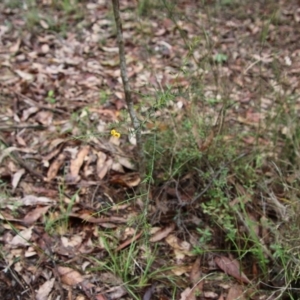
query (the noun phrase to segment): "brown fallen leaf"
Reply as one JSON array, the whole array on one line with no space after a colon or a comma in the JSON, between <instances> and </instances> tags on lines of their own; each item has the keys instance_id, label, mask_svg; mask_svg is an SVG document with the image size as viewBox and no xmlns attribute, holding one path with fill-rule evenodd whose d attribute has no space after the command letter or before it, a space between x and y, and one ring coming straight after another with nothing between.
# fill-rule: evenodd
<instances>
[{"instance_id":1,"label":"brown fallen leaf","mask_svg":"<svg viewBox=\"0 0 300 300\"><path fill-rule=\"evenodd\" d=\"M107 173L110 169L113 163L113 160L110 158L107 159L107 155L101 151L97 153L98 158L97 163L97 174L99 179L103 179L106 175Z\"/></svg>"},{"instance_id":2,"label":"brown fallen leaf","mask_svg":"<svg viewBox=\"0 0 300 300\"><path fill-rule=\"evenodd\" d=\"M215 262L221 270L222 270L227 274L231 276L244 283L250 283L250 281L247 277L241 270L240 266L237 260L233 259L233 260L228 258L224 256L219 256L214 258Z\"/></svg>"},{"instance_id":3,"label":"brown fallen leaf","mask_svg":"<svg viewBox=\"0 0 300 300\"><path fill-rule=\"evenodd\" d=\"M9 47L9 51L12 53L16 53L19 49L20 48L21 40L19 37L16 42Z\"/></svg>"},{"instance_id":4,"label":"brown fallen leaf","mask_svg":"<svg viewBox=\"0 0 300 300\"><path fill-rule=\"evenodd\" d=\"M33 106L27 109L23 110L21 119L22 121L26 121L29 117L39 111L39 108L35 106Z\"/></svg>"},{"instance_id":5,"label":"brown fallen leaf","mask_svg":"<svg viewBox=\"0 0 300 300\"><path fill-rule=\"evenodd\" d=\"M16 173L15 172L12 178L12 187L14 191L15 189L18 185L21 178L25 173L25 169L21 168L23 169L19 169Z\"/></svg>"},{"instance_id":6,"label":"brown fallen leaf","mask_svg":"<svg viewBox=\"0 0 300 300\"><path fill-rule=\"evenodd\" d=\"M116 157L118 161L120 164L128 169L132 170L136 170L136 168L132 162L126 157L122 156L118 156Z\"/></svg>"},{"instance_id":7,"label":"brown fallen leaf","mask_svg":"<svg viewBox=\"0 0 300 300\"><path fill-rule=\"evenodd\" d=\"M28 187L30 188L32 192L34 192L39 195L39 194L44 196L46 197L53 198L57 197L57 196L59 192L59 191L52 189L47 188L45 187L32 186Z\"/></svg>"},{"instance_id":8,"label":"brown fallen leaf","mask_svg":"<svg viewBox=\"0 0 300 300\"><path fill-rule=\"evenodd\" d=\"M57 174L59 170L63 164L65 160L66 155L64 154L66 153L60 153L58 157L53 161L48 170L47 175L46 181L48 181L48 182L56 178Z\"/></svg>"},{"instance_id":9,"label":"brown fallen leaf","mask_svg":"<svg viewBox=\"0 0 300 300\"><path fill-rule=\"evenodd\" d=\"M173 222L170 226L166 227L163 229L157 232L150 238L150 242L157 242L163 239L169 235L175 228L175 224Z\"/></svg>"},{"instance_id":10,"label":"brown fallen leaf","mask_svg":"<svg viewBox=\"0 0 300 300\"><path fill-rule=\"evenodd\" d=\"M26 72L25 72L21 70L14 70L14 71L19 77L28 82L32 82L34 80L35 76L33 74Z\"/></svg>"},{"instance_id":11,"label":"brown fallen leaf","mask_svg":"<svg viewBox=\"0 0 300 300\"><path fill-rule=\"evenodd\" d=\"M43 125L47 126L51 125L53 118L53 113L50 111L40 110L35 116L35 120L39 123L43 124Z\"/></svg>"},{"instance_id":12,"label":"brown fallen leaf","mask_svg":"<svg viewBox=\"0 0 300 300\"><path fill-rule=\"evenodd\" d=\"M50 293L54 285L55 278L51 278L53 279L47 281L39 287L39 288L36 294L36 300L47 300Z\"/></svg>"},{"instance_id":13,"label":"brown fallen leaf","mask_svg":"<svg viewBox=\"0 0 300 300\"><path fill-rule=\"evenodd\" d=\"M95 300L107 300L107 298L102 294L99 294L95 295Z\"/></svg>"},{"instance_id":14,"label":"brown fallen leaf","mask_svg":"<svg viewBox=\"0 0 300 300\"><path fill-rule=\"evenodd\" d=\"M67 267L58 266L57 269L58 272L61 277L61 281L65 284L71 286L77 285L82 282L84 281L84 277L77 271L71 268Z\"/></svg>"},{"instance_id":15,"label":"brown fallen leaf","mask_svg":"<svg viewBox=\"0 0 300 300\"><path fill-rule=\"evenodd\" d=\"M221 293L218 299L219 300L225 300L223 293Z\"/></svg>"},{"instance_id":16,"label":"brown fallen leaf","mask_svg":"<svg viewBox=\"0 0 300 300\"><path fill-rule=\"evenodd\" d=\"M18 233L9 243L12 246L16 246L20 247L21 246L26 246L30 245L30 241L32 234L33 227L32 227L25 229L19 232Z\"/></svg>"},{"instance_id":17,"label":"brown fallen leaf","mask_svg":"<svg viewBox=\"0 0 300 300\"><path fill-rule=\"evenodd\" d=\"M8 156L13 152L15 151L19 152L28 153L35 153L36 151L29 148L21 148L13 147L9 147L1 151L0 159L0 163L2 163L3 159Z\"/></svg>"},{"instance_id":18,"label":"brown fallen leaf","mask_svg":"<svg viewBox=\"0 0 300 300\"><path fill-rule=\"evenodd\" d=\"M75 159L71 160L70 169L69 175L68 173L65 180L69 183L77 183L80 179L79 173L80 169L83 164L85 157L89 154L90 148L90 146L85 146L79 150Z\"/></svg>"},{"instance_id":19,"label":"brown fallen leaf","mask_svg":"<svg viewBox=\"0 0 300 300\"><path fill-rule=\"evenodd\" d=\"M203 291L204 281L203 280L199 281L196 285L195 284L191 290L190 288L190 293L186 296L186 300L193 300L197 299L197 295L201 295Z\"/></svg>"},{"instance_id":20,"label":"brown fallen leaf","mask_svg":"<svg viewBox=\"0 0 300 300\"><path fill-rule=\"evenodd\" d=\"M23 220L24 223L28 225L30 225L34 223L36 221L43 215L47 212L50 207L51 206L47 206L43 207L38 207L26 214L26 215Z\"/></svg>"},{"instance_id":21,"label":"brown fallen leaf","mask_svg":"<svg viewBox=\"0 0 300 300\"><path fill-rule=\"evenodd\" d=\"M192 269L190 273L190 279L193 284L196 284L199 280L201 276L201 268L200 270L201 263L201 259L199 256L194 263Z\"/></svg>"},{"instance_id":22,"label":"brown fallen leaf","mask_svg":"<svg viewBox=\"0 0 300 300\"><path fill-rule=\"evenodd\" d=\"M113 176L110 181L112 184L116 184L130 188L133 187L137 186L140 183L141 179L139 174L135 172L131 172L133 173L123 174L118 174Z\"/></svg>"},{"instance_id":23,"label":"brown fallen leaf","mask_svg":"<svg viewBox=\"0 0 300 300\"><path fill-rule=\"evenodd\" d=\"M27 147L27 144L23 137L22 137L18 135L16 135L16 140L18 144L19 145L23 147Z\"/></svg>"},{"instance_id":24,"label":"brown fallen leaf","mask_svg":"<svg viewBox=\"0 0 300 300\"><path fill-rule=\"evenodd\" d=\"M180 251L181 252L188 255L191 253L191 248L192 248L191 244L190 244L186 241L180 240L178 237L173 234L171 235L170 235L166 238L166 242L173 248Z\"/></svg>"},{"instance_id":25,"label":"brown fallen leaf","mask_svg":"<svg viewBox=\"0 0 300 300\"><path fill-rule=\"evenodd\" d=\"M26 206L44 205L49 205L57 203L55 201L47 197L38 197L34 195L28 195L19 200L21 203Z\"/></svg>"},{"instance_id":26,"label":"brown fallen leaf","mask_svg":"<svg viewBox=\"0 0 300 300\"><path fill-rule=\"evenodd\" d=\"M75 234L68 238L69 237L62 236L61 239L62 245L67 248L69 247L78 249L78 248L82 243L83 239L82 236L78 235Z\"/></svg>"},{"instance_id":27,"label":"brown fallen leaf","mask_svg":"<svg viewBox=\"0 0 300 300\"><path fill-rule=\"evenodd\" d=\"M182 275L190 272L192 267L193 266L187 265L177 265L171 268L171 272L177 276L182 276Z\"/></svg>"},{"instance_id":28,"label":"brown fallen leaf","mask_svg":"<svg viewBox=\"0 0 300 300\"><path fill-rule=\"evenodd\" d=\"M181 296L180 300L195 300L197 299L195 295L195 293L193 293L192 289L188 287L189 288L186 288L181 294Z\"/></svg>"},{"instance_id":29,"label":"brown fallen leaf","mask_svg":"<svg viewBox=\"0 0 300 300\"><path fill-rule=\"evenodd\" d=\"M200 295L203 291L204 284L204 280L199 281L193 288L193 292L194 290L195 295Z\"/></svg>"},{"instance_id":30,"label":"brown fallen leaf","mask_svg":"<svg viewBox=\"0 0 300 300\"><path fill-rule=\"evenodd\" d=\"M154 283L151 287L148 288L143 296L143 300L151 300L152 298L152 296L155 291L156 285L158 284Z\"/></svg>"},{"instance_id":31,"label":"brown fallen leaf","mask_svg":"<svg viewBox=\"0 0 300 300\"><path fill-rule=\"evenodd\" d=\"M246 300L246 299L243 294L243 290L241 286L237 285L234 285L229 289L228 294L226 298L226 300Z\"/></svg>"},{"instance_id":32,"label":"brown fallen leaf","mask_svg":"<svg viewBox=\"0 0 300 300\"><path fill-rule=\"evenodd\" d=\"M203 292L203 295L206 300L206 298L211 299L216 299L218 296L218 294L212 291L207 291Z\"/></svg>"},{"instance_id":33,"label":"brown fallen leaf","mask_svg":"<svg viewBox=\"0 0 300 300\"><path fill-rule=\"evenodd\" d=\"M106 290L106 294L108 294L109 299L121 299L121 297L127 294L127 290L123 287L125 286L117 286L110 288L107 292Z\"/></svg>"}]
</instances>

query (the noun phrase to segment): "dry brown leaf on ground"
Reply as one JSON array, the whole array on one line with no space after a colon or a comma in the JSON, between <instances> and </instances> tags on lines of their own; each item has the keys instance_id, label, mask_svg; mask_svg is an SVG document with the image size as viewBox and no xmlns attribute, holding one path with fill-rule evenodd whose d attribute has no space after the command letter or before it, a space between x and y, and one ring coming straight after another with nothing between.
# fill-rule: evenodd
<instances>
[{"instance_id":1,"label":"dry brown leaf on ground","mask_svg":"<svg viewBox=\"0 0 300 300\"><path fill-rule=\"evenodd\" d=\"M84 281L84 277L77 271L71 268L67 267L58 266L57 269L58 272L61 277L61 281L65 284L70 286L74 286Z\"/></svg>"},{"instance_id":2,"label":"dry brown leaf on ground","mask_svg":"<svg viewBox=\"0 0 300 300\"><path fill-rule=\"evenodd\" d=\"M23 169L19 169L16 173L15 172L12 178L12 184L13 192L17 186L21 178L25 173L25 169L21 168Z\"/></svg>"},{"instance_id":3,"label":"dry brown leaf on ground","mask_svg":"<svg viewBox=\"0 0 300 300\"><path fill-rule=\"evenodd\" d=\"M198 295L202 293L203 291L204 284L204 280L202 280L198 282L193 288L193 291L194 289L196 295Z\"/></svg>"},{"instance_id":4,"label":"dry brown leaf on ground","mask_svg":"<svg viewBox=\"0 0 300 300\"><path fill-rule=\"evenodd\" d=\"M76 248L80 246L83 240L83 237L77 234L73 235L70 238L63 236L61 238L62 245L67 248L68 247Z\"/></svg>"},{"instance_id":5,"label":"dry brown leaf on ground","mask_svg":"<svg viewBox=\"0 0 300 300\"><path fill-rule=\"evenodd\" d=\"M204 281L202 280L199 282L190 289L190 293L187 297L186 299L189 300L197 299L197 295L201 295L203 292Z\"/></svg>"},{"instance_id":6,"label":"dry brown leaf on ground","mask_svg":"<svg viewBox=\"0 0 300 300\"><path fill-rule=\"evenodd\" d=\"M34 80L35 76L33 74L20 70L14 70L14 71L19 77L28 82L32 82Z\"/></svg>"},{"instance_id":7,"label":"dry brown leaf on ground","mask_svg":"<svg viewBox=\"0 0 300 300\"><path fill-rule=\"evenodd\" d=\"M16 140L18 145L23 147L27 147L27 144L24 138L19 135L16 135Z\"/></svg>"},{"instance_id":8,"label":"dry brown leaf on ground","mask_svg":"<svg viewBox=\"0 0 300 300\"><path fill-rule=\"evenodd\" d=\"M166 239L166 242L173 248L177 259L183 259L185 255L192 256L194 255L191 250L192 250L192 246L187 241L183 241L181 240L176 236L172 234L173 235L169 235Z\"/></svg>"},{"instance_id":9,"label":"dry brown leaf on ground","mask_svg":"<svg viewBox=\"0 0 300 300\"><path fill-rule=\"evenodd\" d=\"M119 173L123 173L124 175L125 171L123 167L119 162L113 161L112 166L111 164L111 168L114 172L115 171Z\"/></svg>"},{"instance_id":10,"label":"dry brown leaf on ground","mask_svg":"<svg viewBox=\"0 0 300 300\"><path fill-rule=\"evenodd\" d=\"M227 274L231 276L244 283L250 283L250 281L247 277L241 270L241 268L237 260L233 259L233 260L228 258L224 256L219 256L214 258L215 262L221 270L222 270Z\"/></svg>"},{"instance_id":11,"label":"dry brown leaf on ground","mask_svg":"<svg viewBox=\"0 0 300 300\"><path fill-rule=\"evenodd\" d=\"M0 162L1 164L3 160L3 159L8 156L13 152L16 151L26 153L36 153L36 151L29 148L21 148L13 147L9 147L1 151Z\"/></svg>"},{"instance_id":12,"label":"dry brown leaf on ground","mask_svg":"<svg viewBox=\"0 0 300 300\"><path fill-rule=\"evenodd\" d=\"M23 230L19 232L18 233L9 243L12 246L18 247L23 246L28 246L30 245L30 241L32 234L33 227L29 227L29 228Z\"/></svg>"},{"instance_id":13,"label":"dry brown leaf on ground","mask_svg":"<svg viewBox=\"0 0 300 300\"><path fill-rule=\"evenodd\" d=\"M34 195L28 195L20 199L20 201L23 205L27 206L44 205L49 205L57 203L53 200L47 197L38 197Z\"/></svg>"},{"instance_id":14,"label":"dry brown leaf on ground","mask_svg":"<svg viewBox=\"0 0 300 300\"><path fill-rule=\"evenodd\" d=\"M43 125L47 126L51 125L53 118L53 113L50 111L41 110L36 114L34 119L39 123L43 124Z\"/></svg>"},{"instance_id":15,"label":"dry brown leaf on ground","mask_svg":"<svg viewBox=\"0 0 300 300\"><path fill-rule=\"evenodd\" d=\"M30 225L32 224L39 219L42 215L46 214L50 206L45 206L43 207L38 207L26 214L24 218L23 217L23 222L28 225Z\"/></svg>"},{"instance_id":16,"label":"dry brown leaf on ground","mask_svg":"<svg viewBox=\"0 0 300 300\"><path fill-rule=\"evenodd\" d=\"M200 280L201 274L201 259L199 256L194 263L190 272L190 279L191 281L194 285L192 289L193 294L198 295L202 293L203 291L204 280Z\"/></svg>"},{"instance_id":17,"label":"dry brown leaf on ground","mask_svg":"<svg viewBox=\"0 0 300 300\"><path fill-rule=\"evenodd\" d=\"M190 272L192 268L192 266L188 265L177 265L179 266L175 266L171 268L171 272L177 276L182 276L182 275Z\"/></svg>"},{"instance_id":18,"label":"dry brown leaf on ground","mask_svg":"<svg viewBox=\"0 0 300 300\"><path fill-rule=\"evenodd\" d=\"M107 291L106 292L107 295L108 293L109 299L119 299L123 296L127 294L127 290L122 286L117 286L112 288Z\"/></svg>"},{"instance_id":19,"label":"dry brown leaf on ground","mask_svg":"<svg viewBox=\"0 0 300 300\"><path fill-rule=\"evenodd\" d=\"M76 158L71 160L70 169L70 171L68 175L67 173L66 180L67 182L72 184L77 183L80 179L79 173L81 166L82 166L86 156L88 155L90 150L90 146L83 146L78 152Z\"/></svg>"},{"instance_id":20,"label":"dry brown leaf on ground","mask_svg":"<svg viewBox=\"0 0 300 300\"><path fill-rule=\"evenodd\" d=\"M193 293L192 289L188 287L189 288L186 288L181 294L181 296L180 300L195 300L197 299L195 295L195 293Z\"/></svg>"},{"instance_id":21,"label":"dry brown leaf on ground","mask_svg":"<svg viewBox=\"0 0 300 300\"><path fill-rule=\"evenodd\" d=\"M194 263L192 269L190 273L190 279L193 284L196 284L199 280L201 276L201 259L199 256Z\"/></svg>"},{"instance_id":22,"label":"dry brown leaf on ground","mask_svg":"<svg viewBox=\"0 0 300 300\"><path fill-rule=\"evenodd\" d=\"M13 54L17 52L19 50L21 42L21 40L19 37L16 42L12 44L9 48L9 52L13 53Z\"/></svg>"},{"instance_id":23,"label":"dry brown leaf on ground","mask_svg":"<svg viewBox=\"0 0 300 300\"><path fill-rule=\"evenodd\" d=\"M54 285L55 279L56 278L51 278L53 279L48 280L43 284L40 286L36 294L36 300L47 300L50 293Z\"/></svg>"},{"instance_id":24,"label":"dry brown leaf on ground","mask_svg":"<svg viewBox=\"0 0 300 300\"><path fill-rule=\"evenodd\" d=\"M65 160L66 156L65 153L60 153L58 157L53 161L48 170L47 175L46 181L50 181L56 178L57 174L59 170L63 164Z\"/></svg>"},{"instance_id":25,"label":"dry brown leaf on ground","mask_svg":"<svg viewBox=\"0 0 300 300\"><path fill-rule=\"evenodd\" d=\"M100 282L102 282L107 285L122 285L124 284L121 278L115 275L114 273L110 272L101 272L98 278Z\"/></svg>"},{"instance_id":26,"label":"dry brown leaf on ground","mask_svg":"<svg viewBox=\"0 0 300 300\"><path fill-rule=\"evenodd\" d=\"M110 180L110 181L112 184L116 184L130 188L139 185L139 184L141 180L140 175L136 172L131 172L133 173L121 174L117 174L113 176Z\"/></svg>"},{"instance_id":27,"label":"dry brown leaf on ground","mask_svg":"<svg viewBox=\"0 0 300 300\"><path fill-rule=\"evenodd\" d=\"M243 294L243 288L241 286L237 285L233 285L229 290L227 295L226 300L246 300L245 296Z\"/></svg>"},{"instance_id":28,"label":"dry brown leaf on ground","mask_svg":"<svg viewBox=\"0 0 300 300\"><path fill-rule=\"evenodd\" d=\"M95 296L95 300L107 300L107 299L104 295L100 294L96 295Z\"/></svg>"},{"instance_id":29,"label":"dry brown leaf on ground","mask_svg":"<svg viewBox=\"0 0 300 300\"><path fill-rule=\"evenodd\" d=\"M210 299L216 299L218 296L218 294L212 291L205 291L203 294L204 297Z\"/></svg>"},{"instance_id":30,"label":"dry brown leaf on ground","mask_svg":"<svg viewBox=\"0 0 300 300\"><path fill-rule=\"evenodd\" d=\"M175 228L176 227L174 223L173 222L170 226L166 227L161 230L157 232L150 238L150 242L157 242L163 239L169 235Z\"/></svg>"},{"instance_id":31,"label":"dry brown leaf on ground","mask_svg":"<svg viewBox=\"0 0 300 300\"><path fill-rule=\"evenodd\" d=\"M110 169L113 163L113 161L111 158L107 158L107 155L101 151L97 153L98 158L97 163L97 172L96 170L99 179L103 179L106 175L107 173Z\"/></svg>"},{"instance_id":32,"label":"dry brown leaf on ground","mask_svg":"<svg viewBox=\"0 0 300 300\"><path fill-rule=\"evenodd\" d=\"M43 159L48 160L52 159L56 154L54 155L52 154L53 152L54 151L65 142L66 142L66 140L62 138L57 138L50 141L46 141L45 143L47 144L47 153L49 153L44 156L43 155Z\"/></svg>"},{"instance_id":33,"label":"dry brown leaf on ground","mask_svg":"<svg viewBox=\"0 0 300 300\"><path fill-rule=\"evenodd\" d=\"M3 220L13 222L21 222L20 220L15 218L11 215L8 213L4 211L3 210L0 214L0 219ZM8 226L6 227L9 229L11 229L10 225L8 225L4 224L4 227ZM7 205L8 208L10 208L10 205ZM11 209L15 208L12 205Z\"/></svg>"},{"instance_id":34,"label":"dry brown leaf on ground","mask_svg":"<svg viewBox=\"0 0 300 300\"><path fill-rule=\"evenodd\" d=\"M136 166L134 166L134 165L127 157L121 156L117 156L117 159L120 164L126 168L132 170L136 170Z\"/></svg>"},{"instance_id":35,"label":"dry brown leaf on ground","mask_svg":"<svg viewBox=\"0 0 300 300\"><path fill-rule=\"evenodd\" d=\"M154 294L156 286L156 283L153 284L153 285L146 290L145 294L144 294L142 299L145 300L150 300L152 299L152 295Z\"/></svg>"},{"instance_id":36,"label":"dry brown leaf on ground","mask_svg":"<svg viewBox=\"0 0 300 300\"><path fill-rule=\"evenodd\" d=\"M222 292L218 299L219 300L225 300L223 293Z\"/></svg>"},{"instance_id":37,"label":"dry brown leaf on ground","mask_svg":"<svg viewBox=\"0 0 300 300\"><path fill-rule=\"evenodd\" d=\"M25 188L26 183L22 186L25 191L26 191L26 188L31 192L28 193L24 192L24 194L29 194L33 192L38 193L36 194L43 195L45 197L52 198L56 198L59 193L59 191L54 189L46 188L47 187L29 185L29 183Z\"/></svg>"},{"instance_id":38,"label":"dry brown leaf on ground","mask_svg":"<svg viewBox=\"0 0 300 300\"><path fill-rule=\"evenodd\" d=\"M109 140L110 143L115 146L119 146L121 142L119 138L117 137L111 136Z\"/></svg>"},{"instance_id":39,"label":"dry brown leaf on ground","mask_svg":"<svg viewBox=\"0 0 300 300\"><path fill-rule=\"evenodd\" d=\"M49 161L60 153L61 151L62 146L59 146L59 147L53 150L42 158L42 163L44 167L49 167Z\"/></svg>"}]
</instances>

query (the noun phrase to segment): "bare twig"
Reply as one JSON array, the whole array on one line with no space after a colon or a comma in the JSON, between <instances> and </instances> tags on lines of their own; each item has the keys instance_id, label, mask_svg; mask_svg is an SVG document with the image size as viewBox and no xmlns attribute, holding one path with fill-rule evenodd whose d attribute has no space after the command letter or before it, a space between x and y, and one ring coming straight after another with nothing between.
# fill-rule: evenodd
<instances>
[{"instance_id":1,"label":"bare twig","mask_svg":"<svg viewBox=\"0 0 300 300\"><path fill-rule=\"evenodd\" d=\"M136 137L138 154L139 158L139 172L141 177L144 178L145 174L145 169L144 156L142 144L141 133L141 124L137 116L134 108L133 101L131 95L131 91L128 78L127 71L125 53L124 40L122 30L122 24L120 14L119 4L119 0L112 0L114 14L117 31L117 38L119 50L120 66L121 74L127 107L135 133Z\"/></svg>"}]
</instances>

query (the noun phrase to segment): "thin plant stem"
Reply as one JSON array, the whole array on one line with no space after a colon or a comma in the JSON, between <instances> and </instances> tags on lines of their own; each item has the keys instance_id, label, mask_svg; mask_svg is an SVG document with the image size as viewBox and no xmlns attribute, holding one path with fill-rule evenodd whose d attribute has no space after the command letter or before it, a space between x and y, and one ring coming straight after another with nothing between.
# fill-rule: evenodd
<instances>
[{"instance_id":1,"label":"thin plant stem","mask_svg":"<svg viewBox=\"0 0 300 300\"><path fill-rule=\"evenodd\" d=\"M137 144L139 171L141 178L144 179L145 175L145 161L144 157L142 140L141 135L141 123L137 116L133 103L131 90L127 73L125 53L124 41L122 29L122 23L120 15L119 0L112 0L114 14L117 31L117 38L119 50L119 54L121 75L125 95L125 99L127 106L128 112L130 116L132 125L134 129L136 138Z\"/></svg>"}]
</instances>

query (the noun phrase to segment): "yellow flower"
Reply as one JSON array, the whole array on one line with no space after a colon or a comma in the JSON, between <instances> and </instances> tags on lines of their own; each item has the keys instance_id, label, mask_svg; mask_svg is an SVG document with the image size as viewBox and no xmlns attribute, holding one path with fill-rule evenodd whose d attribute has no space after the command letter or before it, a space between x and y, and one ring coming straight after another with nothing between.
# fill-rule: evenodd
<instances>
[{"instance_id":1,"label":"yellow flower","mask_svg":"<svg viewBox=\"0 0 300 300\"><path fill-rule=\"evenodd\" d=\"M121 134L114 129L111 130L111 135L117 138L120 138Z\"/></svg>"}]
</instances>

